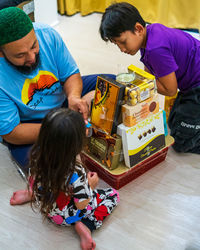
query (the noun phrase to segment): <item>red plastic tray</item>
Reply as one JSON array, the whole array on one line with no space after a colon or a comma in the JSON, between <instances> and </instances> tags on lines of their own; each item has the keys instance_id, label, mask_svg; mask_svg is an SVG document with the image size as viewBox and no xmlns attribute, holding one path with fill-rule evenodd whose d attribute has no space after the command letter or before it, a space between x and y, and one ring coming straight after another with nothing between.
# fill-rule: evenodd
<instances>
[{"instance_id":1,"label":"red plastic tray","mask_svg":"<svg viewBox=\"0 0 200 250\"><path fill-rule=\"evenodd\" d=\"M130 182L144 173L155 166L159 163L165 160L169 146L170 146L174 143L174 139L170 136L166 136L166 146L162 149L131 168L124 168L121 174L115 174L117 170L109 170L107 169L87 154L84 152L81 153L81 159L83 163L90 171L97 172L100 178L102 179L111 186L116 189L119 189Z\"/></svg>"}]
</instances>

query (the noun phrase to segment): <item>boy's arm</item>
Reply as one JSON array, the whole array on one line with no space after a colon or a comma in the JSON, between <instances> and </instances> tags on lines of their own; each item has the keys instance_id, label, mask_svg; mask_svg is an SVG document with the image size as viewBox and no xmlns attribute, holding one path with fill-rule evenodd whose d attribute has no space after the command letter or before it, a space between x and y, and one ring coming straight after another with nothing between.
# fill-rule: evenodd
<instances>
[{"instance_id":1,"label":"boy's arm","mask_svg":"<svg viewBox=\"0 0 200 250\"><path fill-rule=\"evenodd\" d=\"M157 79L156 80L157 87L158 93L167 96L174 96L177 92L178 86L176 77L175 72L173 72L165 76L161 77ZM147 69L149 68L145 67L145 71L152 73Z\"/></svg>"},{"instance_id":2,"label":"boy's arm","mask_svg":"<svg viewBox=\"0 0 200 250\"><path fill-rule=\"evenodd\" d=\"M177 92L178 86L176 78L175 72L173 72L163 77L158 78L156 81L158 93L166 96L174 96Z\"/></svg>"}]
</instances>

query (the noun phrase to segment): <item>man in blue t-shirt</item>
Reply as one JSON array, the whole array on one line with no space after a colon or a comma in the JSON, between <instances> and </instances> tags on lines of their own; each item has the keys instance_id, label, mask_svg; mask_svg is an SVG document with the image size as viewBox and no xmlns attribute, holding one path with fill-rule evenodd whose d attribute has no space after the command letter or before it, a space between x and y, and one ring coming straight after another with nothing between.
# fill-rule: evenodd
<instances>
[{"instance_id":1,"label":"man in blue t-shirt","mask_svg":"<svg viewBox=\"0 0 200 250\"><path fill-rule=\"evenodd\" d=\"M107 8L102 18L100 29L100 33L103 40L112 42L116 44L122 52L132 55L135 55L140 49L141 55L141 60L144 64L146 70L156 76L157 89L160 94L168 96L174 96L179 88L179 92L171 112L168 123L171 130L171 134L175 139L174 149L179 152L191 152L200 154L200 66L200 42L189 34L180 30L169 28L160 24L153 24L146 26L145 22L136 8L130 4L126 3L116 3Z\"/></svg>"},{"instance_id":2,"label":"man in blue t-shirt","mask_svg":"<svg viewBox=\"0 0 200 250\"><path fill-rule=\"evenodd\" d=\"M95 89L97 75L86 76L81 78L79 70L75 62L59 34L49 26L40 24L33 24L27 15L21 9L14 7L9 7L0 11L0 134L7 143L14 159L22 166L26 166L27 162L27 153L32 145L37 139L43 117L52 109L63 106L66 101L69 108L76 110L82 113L87 124L90 101L92 96L89 92Z\"/></svg>"}]
</instances>

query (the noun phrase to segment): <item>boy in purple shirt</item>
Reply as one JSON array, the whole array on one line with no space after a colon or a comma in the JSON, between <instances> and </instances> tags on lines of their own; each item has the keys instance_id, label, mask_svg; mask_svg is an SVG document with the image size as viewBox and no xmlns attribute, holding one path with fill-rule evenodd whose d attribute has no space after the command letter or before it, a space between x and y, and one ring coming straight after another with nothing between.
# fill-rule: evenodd
<instances>
[{"instance_id":1,"label":"boy in purple shirt","mask_svg":"<svg viewBox=\"0 0 200 250\"><path fill-rule=\"evenodd\" d=\"M179 91L170 115L168 124L172 135L175 139L174 149L179 152L191 152L200 154L200 42L187 33L180 30L169 28L160 24L153 24L146 26L145 22L136 8L130 4L126 3L116 3L107 8L102 18L100 29L100 33L103 40L112 42L116 44L122 52L132 55L135 55L140 49L141 55L141 60L145 66L145 70L156 76L156 80L158 92L163 95L172 96L176 94L177 90Z\"/></svg>"}]
</instances>

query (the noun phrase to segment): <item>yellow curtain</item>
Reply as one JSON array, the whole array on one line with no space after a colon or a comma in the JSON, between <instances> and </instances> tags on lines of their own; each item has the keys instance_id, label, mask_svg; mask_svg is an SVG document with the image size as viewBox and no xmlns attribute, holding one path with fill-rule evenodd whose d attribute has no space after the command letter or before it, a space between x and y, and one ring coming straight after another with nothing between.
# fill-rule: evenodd
<instances>
[{"instance_id":1,"label":"yellow curtain","mask_svg":"<svg viewBox=\"0 0 200 250\"><path fill-rule=\"evenodd\" d=\"M126 2L130 3L136 7L140 12L145 21L152 23L158 22L170 27L183 28L200 28L200 0L142 0L126 0L122 1L118 0L57 0L58 4L58 9L61 14L72 15L79 12L84 16L89 14L93 12L99 12L103 13L108 6L114 2Z\"/></svg>"}]
</instances>

